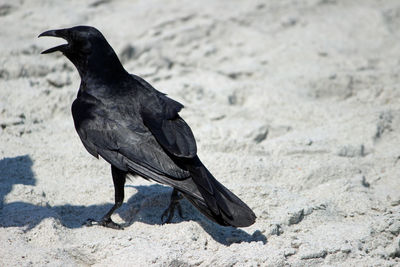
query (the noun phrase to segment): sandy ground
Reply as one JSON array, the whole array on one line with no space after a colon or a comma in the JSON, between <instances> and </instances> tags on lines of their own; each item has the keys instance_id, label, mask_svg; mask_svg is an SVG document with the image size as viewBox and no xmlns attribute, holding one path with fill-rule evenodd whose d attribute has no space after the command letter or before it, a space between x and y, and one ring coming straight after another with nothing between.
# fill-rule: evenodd
<instances>
[{"instance_id":1,"label":"sandy ground","mask_svg":"<svg viewBox=\"0 0 400 267\"><path fill-rule=\"evenodd\" d=\"M158 1L154 0L122 1L2 1L0 7L0 266L83 266L87 265L108 266L283 266L399 266L400 262L400 5L399 0L371 1L346 0L224 1ZM137 178L127 181L125 202L113 218L125 226L123 231L81 225L88 217L100 218L112 205L114 192L108 163L92 157L85 151L73 127L70 107L79 86L79 76L71 63L60 54L40 55L41 51L61 42L51 38L36 39L37 35L45 30L84 24L99 28L120 56L127 70L145 78L157 88L186 105L182 115L192 128L197 140L200 158L217 178L246 202L259 217L253 226L241 229L223 228L209 221L186 201L182 201L185 218L175 217L171 224L162 225L160 217L169 202L170 188Z\"/></svg>"}]
</instances>

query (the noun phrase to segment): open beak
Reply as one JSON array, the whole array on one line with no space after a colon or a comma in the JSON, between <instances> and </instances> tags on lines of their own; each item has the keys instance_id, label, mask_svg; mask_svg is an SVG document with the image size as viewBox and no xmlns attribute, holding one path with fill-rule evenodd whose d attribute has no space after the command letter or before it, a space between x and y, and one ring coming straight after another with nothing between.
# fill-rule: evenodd
<instances>
[{"instance_id":1,"label":"open beak","mask_svg":"<svg viewBox=\"0 0 400 267\"><path fill-rule=\"evenodd\" d=\"M53 37L63 38L63 39L67 40L67 32L65 29L62 29L58 30L52 30L46 31L40 34L38 37L48 36ZM57 51L61 51L61 52L65 51L65 48L67 48L69 44L67 43L68 44L63 44L46 50L40 53L42 54L46 54L51 53Z\"/></svg>"}]
</instances>

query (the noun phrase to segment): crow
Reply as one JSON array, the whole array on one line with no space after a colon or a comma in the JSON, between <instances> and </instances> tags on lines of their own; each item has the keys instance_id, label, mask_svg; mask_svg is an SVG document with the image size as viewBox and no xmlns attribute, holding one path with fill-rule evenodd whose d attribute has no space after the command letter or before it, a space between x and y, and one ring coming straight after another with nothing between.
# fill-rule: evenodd
<instances>
[{"instance_id":1,"label":"crow","mask_svg":"<svg viewBox=\"0 0 400 267\"><path fill-rule=\"evenodd\" d=\"M81 78L79 90L71 109L76 130L86 150L96 158L100 156L110 164L115 193L115 204L99 221L89 220L88 224L96 224L116 229L122 229L121 225L112 221L111 214L122 205L124 198L124 187L127 174L136 175L173 187L170 203L160 218L164 224L170 222L176 209L182 218L182 214L179 200L184 196L201 212L211 220L223 226L244 227L252 225L256 218L254 212L241 200L213 177L197 156L197 148L194 136L189 126L179 115L183 105L152 87L149 83L140 77L129 73L125 70L113 49L99 30L89 26L78 26L69 28L45 31L38 36L62 37L67 43L45 50L42 54L60 51L74 64Z\"/></svg>"}]
</instances>

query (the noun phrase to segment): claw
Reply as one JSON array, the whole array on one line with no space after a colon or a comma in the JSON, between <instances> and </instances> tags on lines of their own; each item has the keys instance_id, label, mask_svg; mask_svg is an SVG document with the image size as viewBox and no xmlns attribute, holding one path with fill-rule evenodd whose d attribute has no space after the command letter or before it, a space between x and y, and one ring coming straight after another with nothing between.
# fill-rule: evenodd
<instances>
[{"instance_id":1,"label":"claw","mask_svg":"<svg viewBox=\"0 0 400 267\"><path fill-rule=\"evenodd\" d=\"M174 208L171 209L171 204L163 213L161 217L162 224L169 223L171 220L174 214ZM167 216L168 216L167 219L163 219Z\"/></svg>"},{"instance_id":2,"label":"claw","mask_svg":"<svg viewBox=\"0 0 400 267\"><path fill-rule=\"evenodd\" d=\"M119 230L123 230L124 229L121 225L116 223L111 220L111 218L107 218L109 219L103 219L98 223L101 225L105 227Z\"/></svg>"},{"instance_id":3,"label":"claw","mask_svg":"<svg viewBox=\"0 0 400 267\"><path fill-rule=\"evenodd\" d=\"M163 224L168 223L172 220L173 216L174 216L175 208L177 208L179 216L182 218L183 218L182 210L179 200L182 199L182 196L178 194L178 191L174 189L171 195L171 199L170 204L166 210L162 213L161 220ZM165 219L163 218L168 217Z\"/></svg>"},{"instance_id":4,"label":"claw","mask_svg":"<svg viewBox=\"0 0 400 267\"><path fill-rule=\"evenodd\" d=\"M179 217L183 219L184 217L183 216L182 209L180 203L176 203L178 204L176 206L178 210L178 215L181 216Z\"/></svg>"},{"instance_id":5,"label":"claw","mask_svg":"<svg viewBox=\"0 0 400 267\"><path fill-rule=\"evenodd\" d=\"M81 224L88 227L90 227L97 223L94 219L90 218L89 218L83 223Z\"/></svg>"},{"instance_id":6,"label":"claw","mask_svg":"<svg viewBox=\"0 0 400 267\"><path fill-rule=\"evenodd\" d=\"M105 227L119 230L123 230L124 228L120 225L112 221L111 218L103 218L102 220L98 221L97 221L93 219L89 218L82 224L88 227L95 225L100 225Z\"/></svg>"}]
</instances>

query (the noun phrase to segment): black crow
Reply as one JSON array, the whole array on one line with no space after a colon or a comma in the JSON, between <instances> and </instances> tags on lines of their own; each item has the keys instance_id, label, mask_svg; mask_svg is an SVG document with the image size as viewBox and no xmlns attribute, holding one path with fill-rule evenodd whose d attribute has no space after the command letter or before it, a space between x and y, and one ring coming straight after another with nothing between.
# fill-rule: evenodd
<instances>
[{"instance_id":1,"label":"black crow","mask_svg":"<svg viewBox=\"0 0 400 267\"><path fill-rule=\"evenodd\" d=\"M99 30L88 26L78 26L70 28L46 31L39 35L63 38L68 42L41 52L45 54L60 51L75 65L81 78L81 83L77 96L72 105L72 113L76 130L83 144L89 153L97 158L100 156L110 163L115 192L115 204L97 224L118 229L122 227L111 220L112 213L122 205L124 197L124 186L127 174L137 175L173 187L170 204L160 218L165 222L169 222L173 216L176 207L181 216L179 201L181 194L210 219L223 226L244 227L252 225L256 217L252 210L235 195L215 179L198 158L195 139L190 128L178 113L184 106L155 89L143 79L126 71L123 67L114 51Z\"/></svg>"}]
</instances>

